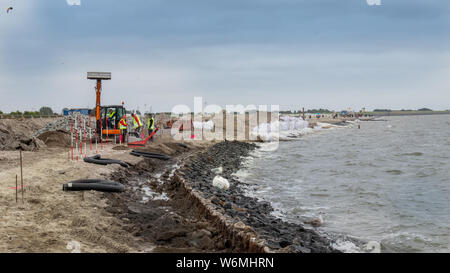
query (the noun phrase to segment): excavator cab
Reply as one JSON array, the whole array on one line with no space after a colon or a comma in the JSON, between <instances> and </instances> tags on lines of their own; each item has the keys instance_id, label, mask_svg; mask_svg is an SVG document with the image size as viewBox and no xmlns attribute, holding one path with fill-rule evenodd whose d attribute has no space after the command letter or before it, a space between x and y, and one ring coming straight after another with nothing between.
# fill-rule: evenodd
<instances>
[{"instance_id":1,"label":"excavator cab","mask_svg":"<svg viewBox=\"0 0 450 273\"><path fill-rule=\"evenodd\" d=\"M126 109L122 106L124 105L113 105L111 106L101 106L100 110L100 114L102 129L102 134L105 135L114 135L118 136L121 134L119 128L119 122L122 117L126 114Z\"/></svg>"}]
</instances>

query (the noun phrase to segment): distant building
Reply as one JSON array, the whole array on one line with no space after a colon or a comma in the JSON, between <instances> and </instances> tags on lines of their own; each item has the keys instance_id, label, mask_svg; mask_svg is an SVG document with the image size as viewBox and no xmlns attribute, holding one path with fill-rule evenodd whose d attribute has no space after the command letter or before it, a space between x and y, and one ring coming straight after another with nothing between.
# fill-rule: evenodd
<instances>
[{"instance_id":1,"label":"distant building","mask_svg":"<svg viewBox=\"0 0 450 273\"><path fill-rule=\"evenodd\" d=\"M92 109L84 108L75 108L73 109L64 109L63 111L63 115L66 116L75 113L79 113L83 115L90 115Z\"/></svg>"}]
</instances>

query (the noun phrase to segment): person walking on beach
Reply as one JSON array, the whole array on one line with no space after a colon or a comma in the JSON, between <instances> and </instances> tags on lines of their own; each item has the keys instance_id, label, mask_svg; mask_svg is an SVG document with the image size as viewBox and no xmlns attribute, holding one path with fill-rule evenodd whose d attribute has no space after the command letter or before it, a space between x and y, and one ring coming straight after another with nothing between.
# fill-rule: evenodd
<instances>
[{"instance_id":1,"label":"person walking on beach","mask_svg":"<svg viewBox=\"0 0 450 273\"><path fill-rule=\"evenodd\" d=\"M151 135L155 129L155 119L153 115L151 113L150 115L147 122L148 128L148 135ZM153 142L153 136L149 139Z\"/></svg>"}]
</instances>

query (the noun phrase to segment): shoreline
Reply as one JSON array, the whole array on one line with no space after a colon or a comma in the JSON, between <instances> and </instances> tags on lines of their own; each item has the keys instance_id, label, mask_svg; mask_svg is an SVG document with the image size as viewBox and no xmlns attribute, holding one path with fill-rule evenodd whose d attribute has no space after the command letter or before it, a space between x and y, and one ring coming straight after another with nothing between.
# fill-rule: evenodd
<instances>
[{"instance_id":1,"label":"shoreline","mask_svg":"<svg viewBox=\"0 0 450 273\"><path fill-rule=\"evenodd\" d=\"M231 142L225 141L197 149L187 145L186 151L180 151L176 158L165 164L152 159L144 159L130 169L113 173L110 177L126 185L127 193L120 195L118 199L108 194L108 210L118 217L130 220L133 235L154 246L150 252L171 252L175 251L206 252L308 253L339 252L331 247L332 241L298 224L288 223L270 214L273 210L270 204L245 195L240 182L231 175L242 168L242 159L256 148L255 144L243 142ZM148 181L152 191L158 194L168 196L164 200L157 198L144 203L134 201L143 199L139 192L144 181ZM230 188L225 191L212 187L212 181L215 175L211 170L219 167L223 168L222 176L230 181ZM159 177L155 173L162 173ZM161 210L162 206L166 211Z\"/></svg>"},{"instance_id":2,"label":"shoreline","mask_svg":"<svg viewBox=\"0 0 450 273\"><path fill-rule=\"evenodd\" d=\"M190 174L186 174L187 181L192 184L193 188L203 193L204 197L210 199L215 206L216 210L231 218L234 225L242 223L250 227L256 236L267 249L265 251L271 252L292 253L296 253L339 252L331 248L332 242L312 230L306 229L301 225L286 222L270 214L273 210L271 203L264 201L259 201L255 198L246 195L242 186L243 184L234 178L233 174L242 168L242 164L243 158L249 156L250 152L256 149L256 145L243 142L229 142L225 141L215 145L209 149L206 153L200 155L190 163L187 164L186 169L195 172ZM230 188L226 191L218 189L212 186L211 181L215 175L209 170L223 166L223 172L222 176L230 182ZM198 177L203 178L200 183Z\"/></svg>"}]
</instances>

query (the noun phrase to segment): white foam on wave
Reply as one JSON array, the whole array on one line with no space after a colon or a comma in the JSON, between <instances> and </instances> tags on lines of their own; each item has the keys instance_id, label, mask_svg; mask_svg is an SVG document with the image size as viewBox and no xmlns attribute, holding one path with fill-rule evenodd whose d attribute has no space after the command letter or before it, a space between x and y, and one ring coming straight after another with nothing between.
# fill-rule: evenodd
<instances>
[{"instance_id":1,"label":"white foam on wave","mask_svg":"<svg viewBox=\"0 0 450 273\"><path fill-rule=\"evenodd\" d=\"M232 174L232 176L233 176L239 179L245 179L251 176L252 174L246 169L239 169L238 171Z\"/></svg>"},{"instance_id":2,"label":"white foam on wave","mask_svg":"<svg viewBox=\"0 0 450 273\"><path fill-rule=\"evenodd\" d=\"M409 241L418 240L424 242L432 242L432 240L421 234L413 233L405 231L401 231L403 232L399 232L391 233L387 234L382 237L382 240L399 241Z\"/></svg>"},{"instance_id":3,"label":"white foam on wave","mask_svg":"<svg viewBox=\"0 0 450 273\"><path fill-rule=\"evenodd\" d=\"M254 164L255 157L251 155L250 156L242 157L241 156L242 161L242 163L241 161L242 166L246 167L250 166Z\"/></svg>"},{"instance_id":4,"label":"white foam on wave","mask_svg":"<svg viewBox=\"0 0 450 273\"><path fill-rule=\"evenodd\" d=\"M274 151L278 148L279 144L278 142L264 142L259 144L259 151L262 152L270 152ZM267 157L267 154L264 154L264 157ZM263 154L258 154L261 155Z\"/></svg>"},{"instance_id":5,"label":"white foam on wave","mask_svg":"<svg viewBox=\"0 0 450 273\"><path fill-rule=\"evenodd\" d=\"M336 249L345 253L360 253L362 252L361 248L352 242L340 239L337 239L332 245L332 247Z\"/></svg>"}]
</instances>

